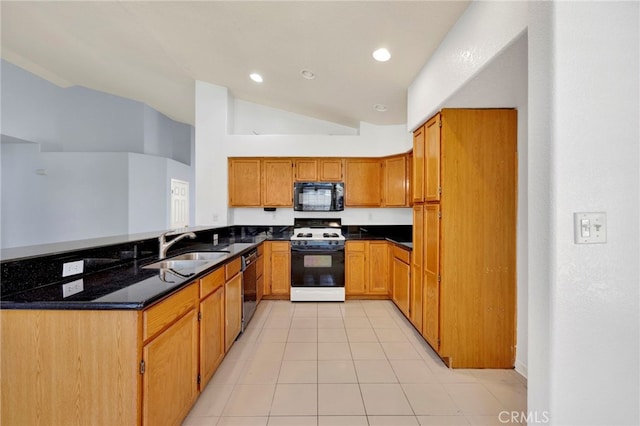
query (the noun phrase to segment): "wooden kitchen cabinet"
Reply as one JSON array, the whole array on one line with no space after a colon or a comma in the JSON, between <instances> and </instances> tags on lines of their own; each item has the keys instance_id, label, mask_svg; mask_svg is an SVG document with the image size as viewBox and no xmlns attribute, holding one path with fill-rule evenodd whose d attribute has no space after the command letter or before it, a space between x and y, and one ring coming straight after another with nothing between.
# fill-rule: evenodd
<instances>
[{"instance_id":1,"label":"wooden kitchen cabinet","mask_svg":"<svg viewBox=\"0 0 640 426\"><path fill-rule=\"evenodd\" d=\"M413 136L412 172L411 187L412 185L412 198L414 203L420 203L425 201L424 187L425 173L425 128L424 125L414 131Z\"/></svg>"},{"instance_id":2,"label":"wooden kitchen cabinet","mask_svg":"<svg viewBox=\"0 0 640 426\"><path fill-rule=\"evenodd\" d=\"M291 159L269 159L265 158L263 161L263 181L262 198L263 206L268 207L293 207L293 163Z\"/></svg>"},{"instance_id":3,"label":"wooden kitchen cabinet","mask_svg":"<svg viewBox=\"0 0 640 426\"><path fill-rule=\"evenodd\" d=\"M382 203L382 160L375 158L349 158L345 160L345 206L350 207L380 207Z\"/></svg>"},{"instance_id":4,"label":"wooden kitchen cabinet","mask_svg":"<svg viewBox=\"0 0 640 426\"><path fill-rule=\"evenodd\" d=\"M388 157L383 160L384 170L383 188L384 198L382 207L405 207L409 206L409 179L407 171L407 155L397 155L399 156Z\"/></svg>"},{"instance_id":5,"label":"wooden kitchen cabinet","mask_svg":"<svg viewBox=\"0 0 640 426\"><path fill-rule=\"evenodd\" d=\"M423 336L436 350L439 349L440 287L440 205L436 204L432 204L424 206L424 235L423 239L424 249L424 315Z\"/></svg>"},{"instance_id":6,"label":"wooden kitchen cabinet","mask_svg":"<svg viewBox=\"0 0 640 426\"><path fill-rule=\"evenodd\" d=\"M318 164L319 178L321 182L343 182L343 160L340 158L327 158L325 159L320 159Z\"/></svg>"},{"instance_id":7,"label":"wooden kitchen cabinet","mask_svg":"<svg viewBox=\"0 0 640 426\"><path fill-rule=\"evenodd\" d=\"M388 296L389 290L389 256L388 243L385 241L370 241L368 244L368 254L369 278L367 283L368 285L366 293L370 295L375 295Z\"/></svg>"},{"instance_id":8,"label":"wooden kitchen cabinet","mask_svg":"<svg viewBox=\"0 0 640 426\"><path fill-rule=\"evenodd\" d=\"M172 424L179 424L186 416L198 396L198 326L196 309L200 287L194 282L171 297L143 311L143 333L144 343L140 371L142 375L142 413L143 425L153 425L161 423Z\"/></svg>"},{"instance_id":9,"label":"wooden kitchen cabinet","mask_svg":"<svg viewBox=\"0 0 640 426\"><path fill-rule=\"evenodd\" d=\"M409 314L408 318L422 334L424 322L424 290L423 267L424 243L424 204L417 204L413 206L413 224L414 222L412 237L413 245L413 249L411 257L411 284L409 294L410 299Z\"/></svg>"},{"instance_id":10,"label":"wooden kitchen cabinet","mask_svg":"<svg viewBox=\"0 0 640 426\"><path fill-rule=\"evenodd\" d=\"M228 172L229 206L234 207L258 207L262 206L262 164L260 158L228 158Z\"/></svg>"},{"instance_id":11,"label":"wooden kitchen cabinet","mask_svg":"<svg viewBox=\"0 0 640 426\"><path fill-rule=\"evenodd\" d=\"M392 282L392 299L396 305L404 315L410 318L410 300L411 268L409 264L410 260L410 255L408 251L395 246L393 247L392 270L391 278Z\"/></svg>"},{"instance_id":12,"label":"wooden kitchen cabinet","mask_svg":"<svg viewBox=\"0 0 640 426\"><path fill-rule=\"evenodd\" d=\"M340 158L294 158L295 172L295 181L302 182L339 182L343 181L343 160Z\"/></svg>"},{"instance_id":13,"label":"wooden kitchen cabinet","mask_svg":"<svg viewBox=\"0 0 640 426\"><path fill-rule=\"evenodd\" d=\"M441 185L440 183L441 155L440 145L441 141L441 131L442 123L440 114L437 114L424 124L425 136L425 166L424 193L425 201L430 202L435 202L440 201Z\"/></svg>"},{"instance_id":14,"label":"wooden kitchen cabinet","mask_svg":"<svg viewBox=\"0 0 640 426\"><path fill-rule=\"evenodd\" d=\"M423 289L423 336L449 366L456 368L513 368L515 360L516 264L517 112L510 109L445 109L427 121L424 127L426 167L424 179L426 202L414 205L414 254L416 258L412 263L415 284L421 278ZM422 261L418 258L422 249Z\"/></svg>"},{"instance_id":15,"label":"wooden kitchen cabinet","mask_svg":"<svg viewBox=\"0 0 640 426\"><path fill-rule=\"evenodd\" d=\"M261 301L264 291L264 242L258 246L257 251L258 256L256 262L256 303L259 303Z\"/></svg>"},{"instance_id":16,"label":"wooden kitchen cabinet","mask_svg":"<svg viewBox=\"0 0 640 426\"><path fill-rule=\"evenodd\" d=\"M230 349L238 335L240 334L242 325L242 275L240 272L240 258L230 264L225 265L225 270L226 280L224 293L225 307L225 354Z\"/></svg>"},{"instance_id":17,"label":"wooden kitchen cabinet","mask_svg":"<svg viewBox=\"0 0 640 426\"><path fill-rule=\"evenodd\" d=\"M225 281L224 268L220 267L200 280L200 318L199 322L200 330L200 381L199 388L201 392L206 386L225 356L225 298L224 287Z\"/></svg>"},{"instance_id":18,"label":"wooden kitchen cabinet","mask_svg":"<svg viewBox=\"0 0 640 426\"><path fill-rule=\"evenodd\" d=\"M294 160L295 176L295 181L300 182L313 182L318 181L318 160L314 158L299 158Z\"/></svg>"},{"instance_id":19,"label":"wooden kitchen cabinet","mask_svg":"<svg viewBox=\"0 0 640 426\"><path fill-rule=\"evenodd\" d=\"M385 241L346 241L345 248L345 292L347 296L368 296L372 298L387 298L389 293L389 258L388 243Z\"/></svg>"},{"instance_id":20,"label":"wooden kitchen cabinet","mask_svg":"<svg viewBox=\"0 0 640 426\"><path fill-rule=\"evenodd\" d=\"M270 298L279 299L288 298L290 294L291 278L291 262L290 243L287 241L264 241L265 248L264 283L264 296L270 296Z\"/></svg>"},{"instance_id":21,"label":"wooden kitchen cabinet","mask_svg":"<svg viewBox=\"0 0 640 426\"><path fill-rule=\"evenodd\" d=\"M367 265L366 254L368 247L368 242L364 241L346 241L345 246L345 292L346 296L362 295L366 294L369 270Z\"/></svg>"}]
</instances>

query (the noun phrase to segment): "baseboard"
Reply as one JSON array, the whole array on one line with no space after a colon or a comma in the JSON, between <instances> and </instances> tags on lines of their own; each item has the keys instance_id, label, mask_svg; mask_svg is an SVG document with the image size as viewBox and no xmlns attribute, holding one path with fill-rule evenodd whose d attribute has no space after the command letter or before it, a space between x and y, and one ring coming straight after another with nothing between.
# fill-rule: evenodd
<instances>
[{"instance_id":1,"label":"baseboard","mask_svg":"<svg viewBox=\"0 0 640 426\"><path fill-rule=\"evenodd\" d=\"M525 378L528 378L528 370L527 365L526 365L519 361L516 361L515 366L515 371L521 375Z\"/></svg>"}]
</instances>

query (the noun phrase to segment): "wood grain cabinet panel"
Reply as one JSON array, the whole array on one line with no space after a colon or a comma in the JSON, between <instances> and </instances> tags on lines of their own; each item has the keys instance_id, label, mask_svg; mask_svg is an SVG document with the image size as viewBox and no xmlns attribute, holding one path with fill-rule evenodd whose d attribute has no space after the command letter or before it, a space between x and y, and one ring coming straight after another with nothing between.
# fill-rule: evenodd
<instances>
[{"instance_id":1,"label":"wood grain cabinet panel","mask_svg":"<svg viewBox=\"0 0 640 426\"><path fill-rule=\"evenodd\" d=\"M407 155L401 155L384 159L384 200L383 207L406 207L409 205L408 194L409 181L407 171Z\"/></svg>"},{"instance_id":2,"label":"wood grain cabinet panel","mask_svg":"<svg viewBox=\"0 0 640 426\"><path fill-rule=\"evenodd\" d=\"M369 244L368 256L369 276L367 290L367 294L374 295L388 295L389 291L390 272L389 267L389 256L388 243L385 241L371 241Z\"/></svg>"},{"instance_id":3,"label":"wood grain cabinet panel","mask_svg":"<svg viewBox=\"0 0 640 426\"><path fill-rule=\"evenodd\" d=\"M160 424L179 425L189 412L198 395L197 377L198 373L198 328L196 310L192 309L165 331L146 345L143 350L143 359L145 363L145 370L143 376L143 425L156 425Z\"/></svg>"},{"instance_id":4,"label":"wood grain cabinet panel","mask_svg":"<svg viewBox=\"0 0 640 426\"><path fill-rule=\"evenodd\" d=\"M345 206L354 207L380 207L382 203L382 160L374 158L350 158L345 160L345 168L346 172L345 185Z\"/></svg>"},{"instance_id":5,"label":"wood grain cabinet panel","mask_svg":"<svg viewBox=\"0 0 640 426\"><path fill-rule=\"evenodd\" d=\"M328 158L326 159L320 159L318 164L319 180L323 182L339 182L343 181L343 160L340 158Z\"/></svg>"},{"instance_id":6,"label":"wood grain cabinet panel","mask_svg":"<svg viewBox=\"0 0 640 426\"><path fill-rule=\"evenodd\" d=\"M411 270L421 275L423 290L423 336L451 368L513 368L515 360L516 264L517 112L510 109L444 109L427 121L424 127L426 167L425 174L425 204L414 206L414 260ZM413 140L419 145L421 135L417 131ZM422 249L422 273L417 257Z\"/></svg>"},{"instance_id":7,"label":"wood grain cabinet panel","mask_svg":"<svg viewBox=\"0 0 640 426\"><path fill-rule=\"evenodd\" d=\"M402 258L394 256L392 264L392 299L396 305L405 316L410 317L410 290L411 268L409 264L404 262Z\"/></svg>"},{"instance_id":8,"label":"wood grain cabinet panel","mask_svg":"<svg viewBox=\"0 0 640 426\"><path fill-rule=\"evenodd\" d=\"M366 294L369 270L366 258L366 254L368 247L368 242L362 241L347 241L345 244L345 292L346 296L362 295Z\"/></svg>"},{"instance_id":9,"label":"wood grain cabinet panel","mask_svg":"<svg viewBox=\"0 0 640 426\"><path fill-rule=\"evenodd\" d=\"M263 205L266 207L293 207L293 164L291 159L263 159Z\"/></svg>"},{"instance_id":10,"label":"wood grain cabinet panel","mask_svg":"<svg viewBox=\"0 0 640 426\"><path fill-rule=\"evenodd\" d=\"M425 202L424 186L425 178L425 131L424 126L422 126L414 131L413 138L412 170L412 177L411 181L412 191L412 198L414 203Z\"/></svg>"},{"instance_id":11,"label":"wood grain cabinet panel","mask_svg":"<svg viewBox=\"0 0 640 426\"><path fill-rule=\"evenodd\" d=\"M228 174L229 206L234 207L260 207L262 203L262 164L260 158L229 158L228 163Z\"/></svg>"},{"instance_id":12,"label":"wood grain cabinet panel","mask_svg":"<svg viewBox=\"0 0 640 426\"><path fill-rule=\"evenodd\" d=\"M311 182L318 181L318 160L314 158L300 158L294 160L295 175L295 181L300 182Z\"/></svg>"},{"instance_id":13,"label":"wood grain cabinet panel","mask_svg":"<svg viewBox=\"0 0 640 426\"><path fill-rule=\"evenodd\" d=\"M206 386L225 356L225 309L224 282L211 294L210 294L200 302L200 375L201 378L199 386L201 392Z\"/></svg>"},{"instance_id":14,"label":"wood grain cabinet panel","mask_svg":"<svg viewBox=\"0 0 640 426\"><path fill-rule=\"evenodd\" d=\"M291 278L291 264L290 243L286 241L264 241L264 262L263 285L263 297L278 299L288 298L290 294Z\"/></svg>"},{"instance_id":15,"label":"wood grain cabinet panel","mask_svg":"<svg viewBox=\"0 0 640 426\"><path fill-rule=\"evenodd\" d=\"M242 321L242 274L238 274L225 283L225 292L224 290L225 301L224 305L225 309L225 354L230 349L233 343L241 331Z\"/></svg>"}]
</instances>

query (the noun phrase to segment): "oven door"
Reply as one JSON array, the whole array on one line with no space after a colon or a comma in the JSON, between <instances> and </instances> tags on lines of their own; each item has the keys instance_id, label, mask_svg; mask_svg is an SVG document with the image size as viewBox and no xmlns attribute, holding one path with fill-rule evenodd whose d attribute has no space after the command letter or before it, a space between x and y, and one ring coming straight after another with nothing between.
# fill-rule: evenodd
<instances>
[{"instance_id":1,"label":"oven door","mask_svg":"<svg viewBox=\"0 0 640 426\"><path fill-rule=\"evenodd\" d=\"M345 262L344 247L316 249L292 246L291 251L291 283L292 287L344 287L345 283Z\"/></svg>"}]
</instances>

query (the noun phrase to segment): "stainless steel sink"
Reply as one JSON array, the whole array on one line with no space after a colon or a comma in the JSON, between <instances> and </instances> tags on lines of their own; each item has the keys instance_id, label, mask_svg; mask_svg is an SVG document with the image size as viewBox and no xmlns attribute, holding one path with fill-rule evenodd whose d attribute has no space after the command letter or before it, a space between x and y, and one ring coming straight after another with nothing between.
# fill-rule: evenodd
<instances>
[{"instance_id":1,"label":"stainless steel sink","mask_svg":"<svg viewBox=\"0 0 640 426\"><path fill-rule=\"evenodd\" d=\"M210 261L219 259L225 257L229 254L229 251L220 251L218 252L195 252L187 253L169 258L168 260L192 260L196 261L201 260Z\"/></svg>"},{"instance_id":2,"label":"stainless steel sink","mask_svg":"<svg viewBox=\"0 0 640 426\"><path fill-rule=\"evenodd\" d=\"M215 262L219 259L227 257L230 251L218 251L216 252L193 252L175 256L144 266L147 269L171 269L175 270L196 269Z\"/></svg>"},{"instance_id":3,"label":"stainless steel sink","mask_svg":"<svg viewBox=\"0 0 640 426\"><path fill-rule=\"evenodd\" d=\"M192 269L200 267L205 265L211 261L203 260L180 260L169 259L160 261L144 266L144 268L151 269L172 269L177 270Z\"/></svg>"}]
</instances>

